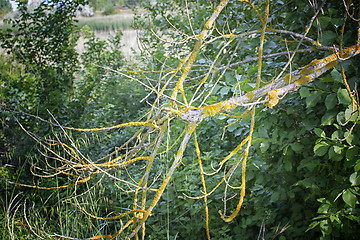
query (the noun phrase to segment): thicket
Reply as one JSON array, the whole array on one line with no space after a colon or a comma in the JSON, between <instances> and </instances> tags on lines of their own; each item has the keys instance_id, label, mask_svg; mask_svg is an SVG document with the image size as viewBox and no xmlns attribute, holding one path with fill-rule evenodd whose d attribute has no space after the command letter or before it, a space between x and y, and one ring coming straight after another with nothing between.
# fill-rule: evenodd
<instances>
[{"instance_id":1,"label":"thicket","mask_svg":"<svg viewBox=\"0 0 360 240\"><path fill-rule=\"evenodd\" d=\"M120 51L120 33L107 41L99 41L86 26L82 31L87 39L85 50L79 59L74 56L69 69L63 63L72 52L76 36L73 26L72 9L67 9L69 25L66 30L55 24L45 7L25 19L23 34L5 33L15 38L3 38L3 47L14 50L1 61L2 150L1 182L3 215L1 235L5 239L27 239L30 235L45 238L113 238L142 237L148 239L339 239L357 239L359 224L360 141L358 84L359 80L359 6L358 2L324 1L303 2L293 1L181 1L174 0L145 5L149 12L147 16L140 15L135 19L141 34L142 52L136 64L126 63ZM26 38L42 31L36 19L44 20L41 25L61 29L65 34L61 40L55 38L56 34L35 38ZM51 92L62 88L67 81L65 95L53 105L42 99L53 100ZM54 52L54 56L60 56L60 61L51 61L52 42L65 52ZM43 82L52 81L47 72L59 77L50 88L44 88ZM18 153L20 142L28 147L25 153Z\"/></svg>"}]
</instances>

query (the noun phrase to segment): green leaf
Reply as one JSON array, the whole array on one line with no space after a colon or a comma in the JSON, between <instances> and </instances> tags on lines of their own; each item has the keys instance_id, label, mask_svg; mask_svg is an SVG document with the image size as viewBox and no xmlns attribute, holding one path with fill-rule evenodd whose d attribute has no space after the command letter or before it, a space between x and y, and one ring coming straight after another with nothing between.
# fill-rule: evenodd
<instances>
[{"instance_id":1,"label":"green leaf","mask_svg":"<svg viewBox=\"0 0 360 240\"><path fill-rule=\"evenodd\" d=\"M355 106L354 110L351 105L345 110L345 120L348 121L353 121L353 122L357 120L358 120L359 114L359 112L356 105Z\"/></svg>"},{"instance_id":2,"label":"green leaf","mask_svg":"<svg viewBox=\"0 0 360 240\"><path fill-rule=\"evenodd\" d=\"M334 68L330 73L334 81L342 83L343 81L341 73L339 72Z\"/></svg>"},{"instance_id":3,"label":"green leaf","mask_svg":"<svg viewBox=\"0 0 360 240\"><path fill-rule=\"evenodd\" d=\"M299 152L303 149L303 145L300 143L298 142L294 142L296 143L293 143L290 145L293 151L295 152Z\"/></svg>"},{"instance_id":4,"label":"green leaf","mask_svg":"<svg viewBox=\"0 0 360 240\"><path fill-rule=\"evenodd\" d=\"M336 141L337 141L342 137L338 136L341 134L342 136L342 132L341 132L337 130L333 132L331 136L331 140Z\"/></svg>"},{"instance_id":5,"label":"green leaf","mask_svg":"<svg viewBox=\"0 0 360 240\"><path fill-rule=\"evenodd\" d=\"M351 174L349 178L350 184L351 182L352 186L356 186L360 184L360 174L359 176L357 172L355 172Z\"/></svg>"},{"instance_id":6,"label":"green leaf","mask_svg":"<svg viewBox=\"0 0 360 240\"><path fill-rule=\"evenodd\" d=\"M323 214L324 214L328 213L329 207L330 209L330 204L327 202L322 204L321 203L320 207L319 207L317 212Z\"/></svg>"},{"instance_id":7,"label":"green leaf","mask_svg":"<svg viewBox=\"0 0 360 240\"><path fill-rule=\"evenodd\" d=\"M346 190L345 191L342 196L343 201L348 205L353 208L354 208L357 200L356 195L355 195L348 189Z\"/></svg>"},{"instance_id":8,"label":"green leaf","mask_svg":"<svg viewBox=\"0 0 360 240\"><path fill-rule=\"evenodd\" d=\"M225 74L225 79L228 84L231 85L235 85L237 83L237 79L236 76L233 75L235 74L228 72Z\"/></svg>"},{"instance_id":9,"label":"green leaf","mask_svg":"<svg viewBox=\"0 0 360 240\"><path fill-rule=\"evenodd\" d=\"M258 131L259 137L265 138L269 138L267 131L268 130L264 127L259 127Z\"/></svg>"},{"instance_id":10,"label":"green leaf","mask_svg":"<svg viewBox=\"0 0 360 240\"><path fill-rule=\"evenodd\" d=\"M227 94L228 94L229 90L230 92L230 87L229 87L225 86L227 87L222 87L219 92L219 94L221 94L223 96Z\"/></svg>"},{"instance_id":11,"label":"green leaf","mask_svg":"<svg viewBox=\"0 0 360 240\"><path fill-rule=\"evenodd\" d=\"M304 87L303 87L301 88L300 88L299 92L302 99L308 97L310 94L310 92L308 88Z\"/></svg>"},{"instance_id":12,"label":"green leaf","mask_svg":"<svg viewBox=\"0 0 360 240\"><path fill-rule=\"evenodd\" d=\"M341 125L342 125L346 122L345 118L345 114L343 111L338 113L336 119L337 117L337 122Z\"/></svg>"},{"instance_id":13,"label":"green leaf","mask_svg":"<svg viewBox=\"0 0 360 240\"><path fill-rule=\"evenodd\" d=\"M313 178L306 178L304 179L299 181L294 185L297 186L302 186L306 188L309 188L318 189L317 183L316 185L314 181L316 180Z\"/></svg>"},{"instance_id":14,"label":"green leaf","mask_svg":"<svg viewBox=\"0 0 360 240\"><path fill-rule=\"evenodd\" d=\"M306 231L307 232L312 229L316 227L320 224L320 221L316 221L311 223Z\"/></svg>"},{"instance_id":15,"label":"green leaf","mask_svg":"<svg viewBox=\"0 0 360 240\"><path fill-rule=\"evenodd\" d=\"M331 215L330 216L330 221L332 222L336 221L337 223L341 223L341 221L339 219L338 215L333 214Z\"/></svg>"},{"instance_id":16,"label":"green leaf","mask_svg":"<svg viewBox=\"0 0 360 240\"><path fill-rule=\"evenodd\" d=\"M232 132L238 128L239 128L239 124L235 123L232 123L234 124L229 125L227 129L229 132Z\"/></svg>"},{"instance_id":17,"label":"green leaf","mask_svg":"<svg viewBox=\"0 0 360 240\"><path fill-rule=\"evenodd\" d=\"M337 102L337 98L336 94L332 93L333 94L330 94L326 97L325 102L325 103L327 110L331 110L332 109L336 106Z\"/></svg>"},{"instance_id":18,"label":"green leaf","mask_svg":"<svg viewBox=\"0 0 360 240\"><path fill-rule=\"evenodd\" d=\"M340 89L342 88L338 89L337 95L339 104L348 105L351 103L351 98L350 98L347 90L345 89Z\"/></svg>"},{"instance_id":19,"label":"green leaf","mask_svg":"<svg viewBox=\"0 0 360 240\"><path fill-rule=\"evenodd\" d=\"M320 142L314 146L314 149L313 149L316 156L324 156L328 150L329 148L329 146L327 142L323 141Z\"/></svg>"},{"instance_id":20,"label":"green leaf","mask_svg":"<svg viewBox=\"0 0 360 240\"><path fill-rule=\"evenodd\" d=\"M317 19L319 19L321 27L324 28L326 28L330 22L331 20L331 18L327 16L321 16Z\"/></svg>"},{"instance_id":21,"label":"green leaf","mask_svg":"<svg viewBox=\"0 0 360 240\"><path fill-rule=\"evenodd\" d=\"M337 146L331 146L328 151L329 159L331 159L335 161L341 161L342 157L340 154L341 154L341 150L339 154L338 151L339 153L339 149L336 149Z\"/></svg>"},{"instance_id":22,"label":"green leaf","mask_svg":"<svg viewBox=\"0 0 360 240\"><path fill-rule=\"evenodd\" d=\"M354 165L354 169L357 173L360 169L360 161L359 159L356 163L355 167Z\"/></svg>"},{"instance_id":23,"label":"green leaf","mask_svg":"<svg viewBox=\"0 0 360 240\"><path fill-rule=\"evenodd\" d=\"M271 195L270 200L273 202L277 202L279 200L280 196L280 192L278 191L275 192Z\"/></svg>"},{"instance_id":24,"label":"green leaf","mask_svg":"<svg viewBox=\"0 0 360 240\"><path fill-rule=\"evenodd\" d=\"M323 138L327 137L326 136L325 132L321 129L319 128L315 128L314 131L317 136Z\"/></svg>"},{"instance_id":25,"label":"green leaf","mask_svg":"<svg viewBox=\"0 0 360 240\"><path fill-rule=\"evenodd\" d=\"M307 108L311 108L315 106L321 99L321 94L323 94L319 91L312 91L310 95L306 97L306 102Z\"/></svg>"},{"instance_id":26,"label":"green leaf","mask_svg":"<svg viewBox=\"0 0 360 240\"><path fill-rule=\"evenodd\" d=\"M292 162L290 160L286 160L288 161L285 161L284 165L284 169L289 172L291 171L293 166L292 167Z\"/></svg>"},{"instance_id":27,"label":"green leaf","mask_svg":"<svg viewBox=\"0 0 360 240\"><path fill-rule=\"evenodd\" d=\"M323 45L329 45L333 44L335 40L337 37L336 33L335 33L332 31L324 31L322 35L323 37Z\"/></svg>"},{"instance_id":28,"label":"green leaf","mask_svg":"<svg viewBox=\"0 0 360 240\"><path fill-rule=\"evenodd\" d=\"M263 153L267 151L270 146L269 142L268 141L264 141L260 143L260 149L262 153L263 151Z\"/></svg>"},{"instance_id":29,"label":"green leaf","mask_svg":"<svg viewBox=\"0 0 360 240\"><path fill-rule=\"evenodd\" d=\"M342 154L341 153L344 147L342 146L334 146L334 152L338 154Z\"/></svg>"},{"instance_id":30,"label":"green leaf","mask_svg":"<svg viewBox=\"0 0 360 240\"><path fill-rule=\"evenodd\" d=\"M345 155L348 160L351 161L355 160L357 157L358 153L358 149L355 147L351 147L346 150L346 155ZM355 171L357 171L356 169Z\"/></svg>"},{"instance_id":31,"label":"green leaf","mask_svg":"<svg viewBox=\"0 0 360 240\"><path fill-rule=\"evenodd\" d=\"M249 68L247 72L248 75L251 75L257 72L258 71L258 67L256 66L253 66L249 67Z\"/></svg>"},{"instance_id":32,"label":"green leaf","mask_svg":"<svg viewBox=\"0 0 360 240\"><path fill-rule=\"evenodd\" d=\"M335 118L336 114L337 116L337 111L331 111L333 112L328 112L322 117L321 121L321 125L323 126L330 125L334 122Z\"/></svg>"}]
</instances>

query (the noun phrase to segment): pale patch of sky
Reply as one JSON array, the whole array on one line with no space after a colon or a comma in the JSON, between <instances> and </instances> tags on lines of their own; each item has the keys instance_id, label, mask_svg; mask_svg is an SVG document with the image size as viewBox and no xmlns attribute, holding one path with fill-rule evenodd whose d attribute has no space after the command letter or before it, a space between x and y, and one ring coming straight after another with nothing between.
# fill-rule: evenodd
<instances>
[{"instance_id":1,"label":"pale patch of sky","mask_svg":"<svg viewBox=\"0 0 360 240\"><path fill-rule=\"evenodd\" d=\"M12 7L12 10L15 11L17 7L17 3L13 0L9 0L10 3Z\"/></svg>"}]
</instances>

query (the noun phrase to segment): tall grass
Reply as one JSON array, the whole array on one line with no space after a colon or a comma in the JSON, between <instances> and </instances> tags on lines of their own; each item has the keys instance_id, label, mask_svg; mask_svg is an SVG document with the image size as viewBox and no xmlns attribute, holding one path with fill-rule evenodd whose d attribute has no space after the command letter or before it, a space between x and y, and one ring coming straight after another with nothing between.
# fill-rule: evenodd
<instances>
[{"instance_id":1,"label":"tall grass","mask_svg":"<svg viewBox=\"0 0 360 240\"><path fill-rule=\"evenodd\" d=\"M133 15L128 13L124 14L119 14L108 16L98 16L85 18L85 17L78 18L79 23L78 21L77 25L80 29L84 26L86 25L90 27L92 31L110 31L127 29L131 28L133 20Z\"/></svg>"}]
</instances>

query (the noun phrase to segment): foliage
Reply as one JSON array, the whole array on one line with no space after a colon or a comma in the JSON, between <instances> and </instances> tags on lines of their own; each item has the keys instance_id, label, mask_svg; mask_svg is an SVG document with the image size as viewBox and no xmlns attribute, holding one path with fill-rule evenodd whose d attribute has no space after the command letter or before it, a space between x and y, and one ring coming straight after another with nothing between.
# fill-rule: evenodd
<instances>
[{"instance_id":1,"label":"foliage","mask_svg":"<svg viewBox=\"0 0 360 240\"><path fill-rule=\"evenodd\" d=\"M359 223L359 138L359 133L358 60L359 48L358 23L352 14L359 10L358 3L344 5L341 1L309 2L258 1L253 4L247 1L187 1L174 0L147 6L150 15L137 17L137 26L142 28L142 63L136 71L121 69L123 63L119 47L119 34L111 42L99 41L89 30L83 29L88 39L86 53L81 57L84 65L76 85L72 109L82 118L82 124L77 128L56 125L52 138L35 136L43 156L33 160L33 173L43 177L30 187L56 192L58 200L48 197L49 201L66 211L84 213L78 218L84 227L96 231L82 232L74 237L112 238L141 237L152 239L178 238L253 239L273 239L281 234L280 239L330 239L335 238L356 239ZM74 236L67 228L68 221L45 228L41 227L48 217L39 217L31 220L35 235L51 237L50 233L56 231L63 237ZM139 119L133 117L139 113L133 110L140 94L150 106ZM59 222L64 219L58 209L60 217L49 218ZM145 88L135 87L130 80L135 81ZM22 208L26 214L30 207L25 204ZM38 217L47 215L40 209Z\"/></svg>"},{"instance_id":2,"label":"foliage","mask_svg":"<svg viewBox=\"0 0 360 240\"><path fill-rule=\"evenodd\" d=\"M80 4L84 4L86 1L72 1L70 4L65 1L56 0L49 2L41 2L39 6L29 13L25 2L18 2L19 18L10 20L13 28L2 32L1 36L2 42L2 47L16 56L18 61L24 64L26 71L36 76L39 86L36 90L39 98L40 105L38 110L41 115L47 114L46 109L59 116L64 115L64 108L68 99L74 77L73 75L77 68L77 54L74 48L77 38L75 34L74 14Z\"/></svg>"},{"instance_id":3,"label":"foliage","mask_svg":"<svg viewBox=\"0 0 360 240\"><path fill-rule=\"evenodd\" d=\"M28 138L24 136L23 131L19 128L13 116L9 110L18 111L25 109L31 112L36 111L39 98L36 86L39 84L38 79L32 74L26 72L23 65L10 56L1 55L0 62L0 74L1 88L0 92L1 110L1 132L0 130L1 138L1 155L2 165L8 164L13 165L17 165L17 159L20 156L25 156L32 141ZM21 114L19 117L22 121L24 125L31 125L32 119L28 116Z\"/></svg>"},{"instance_id":4,"label":"foliage","mask_svg":"<svg viewBox=\"0 0 360 240\"><path fill-rule=\"evenodd\" d=\"M4 51L1 55L0 64L0 80L1 90L0 94L1 108L0 114L1 124L0 131L1 141L0 148L1 168L9 171L1 177L9 181L18 182L20 177L23 184L29 182L29 166L27 161L38 153L35 147L36 141L25 133L22 128L31 130L33 134L45 135L50 133L48 124L37 120L36 117L43 116L49 116L47 110L55 114L60 119L71 121L75 120L66 112L72 88L72 84L78 65L77 55L74 48L76 41L74 18L74 12L82 1L47 1L42 3L30 12L27 7L27 1L18 1L19 18L12 19L7 21L13 28L0 31L1 46ZM20 189L7 184L6 188L2 188L1 201L2 208L7 219L7 227L2 228L6 234L13 213L17 211L19 204L14 209L10 205L10 201L16 201L15 197ZM8 215L6 211L13 211ZM20 236L25 231L20 231Z\"/></svg>"},{"instance_id":5,"label":"foliage","mask_svg":"<svg viewBox=\"0 0 360 240\"><path fill-rule=\"evenodd\" d=\"M83 28L82 31L86 40L85 49L81 56L82 70L77 73L77 78L74 82L74 88L72 94L72 100L69 104L71 112L66 113L77 119L77 123L86 126L110 125L119 119L123 121L128 121L137 117L138 113L145 105L138 102L145 94L143 88L119 77L116 72L106 74L109 68L114 69L121 69L125 61L120 49L121 45L121 31L108 40L102 41L95 37L94 33L87 28ZM121 227L120 222L108 223L104 224L103 222L81 214L77 208L70 204L66 200L74 189L68 189L68 191L51 190L47 191L27 191L26 202L20 205L18 199L24 199L23 194L13 195L20 190L11 184L3 183L7 190L1 195L9 198L3 200L4 216L8 221L1 222L5 240L10 236L17 238L32 238L32 232L24 231L23 226L27 225L27 221L31 222L33 228L40 228L45 222L62 223L49 226L45 231L52 232L57 232L68 235L76 231L76 237L85 238L89 231L95 236L100 230L111 233L111 229ZM89 156L96 156L110 150L130 134L125 130L123 131L103 134L99 134L95 140L101 139L101 145L97 146L83 144L81 151ZM27 82L22 75L26 75L22 64L10 64L9 57L5 58L2 79L9 78L8 73L12 73L12 80L4 83L5 88L2 96L4 101L9 101L17 96L7 92L10 88L5 84L20 81L16 84L23 84L21 94L25 94L28 87L24 87ZM84 199L84 204L92 203L94 207L90 209L101 214L113 206L106 195L109 186L102 183ZM15 182L20 181L13 177L19 175L14 173L8 174L9 166L4 166L0 178ZM60 176L53 181L41 182L47 186L57 186L68 180ZM76 135L86 142L95 141L90 135ZM99 188L107 191L101 197L97 195ZM24 107L32 98L27 95L26 102L19 104ZM60 137L58 129L54 128L51 132ZM8 119L6 124L16 124L12 120ZM19 219L17 223L12 223L9 219ZM10 109L16 109L8 103L5 105ZM32 157L32 162L38 162L38 158ZM33 75L32 80L36 81L38 79ZM10 161L14 162L14 158L9 156ZM24 124L24 119L20 119L20 123ZM7 131L6 133L7 138L11 136ZM20 182L24 183L24 176ZM108 113L103 111L108 108ZM37 84L29 84L33 87ZM34 99L36 106L36 95ZM113 193L114 189L109 192Z\"/></svg>"},{"instance_id":6,"label":"foliage","mask_svg":"<svg viewBox=\"0 0 360 240\"><path fill-rule=\"evenodd\" d=\"M133 81L126 80L118 74L125 64L125 60L121 50L121 40L122 34L120 31L110 37L106 40L99 40L91 30L86 26L82 30L85 41L85 49L81 56L81 60L83 64L82 70L78 72L79 76L74 83L75 87L72 100L72 108L79 121L81 127L100 127L111 126L119 122L126 122L135 120L146 104L139 102L146 94L143 86L139 85ZM126 130L119 132L115 132L111 134L107 133L103 135L101 147L102 151L95 153L98 154L107 152L127 137ZM130 64L125 65L130 67Z\"/></svg>"}]
</instances>

